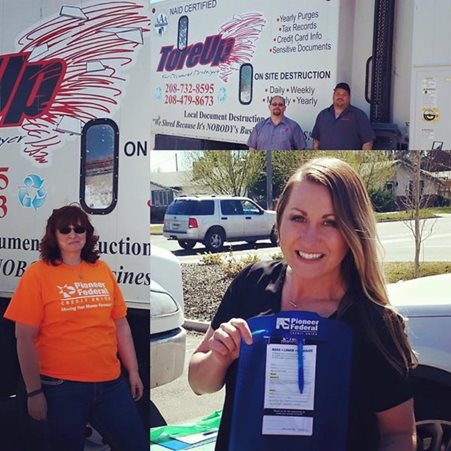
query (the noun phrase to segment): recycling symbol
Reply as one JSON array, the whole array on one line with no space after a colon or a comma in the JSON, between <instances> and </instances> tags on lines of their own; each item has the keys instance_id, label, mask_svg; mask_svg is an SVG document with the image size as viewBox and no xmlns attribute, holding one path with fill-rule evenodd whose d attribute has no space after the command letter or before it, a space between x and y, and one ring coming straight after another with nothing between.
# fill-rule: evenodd
<instances>
[{"instance_id":1,"label":"recycling symbol","mask_svg":"<svg viewBox=\"0 0 451 451\"><path fill-rule=\"evenodd\" d=\"M221 87L220 89L219 87L218 99L220 102L224 102L227 98L227 89L225 87Z\"/></svg>"},{"instance_id":2,"label":"recycling symbol","mask_svg":"<svg viewBox=\"0 0 451 451\"><path fill-rule=\"evenodd\" d=\"M24 180L24 185L20 186L18 194L19 200L22 206L27 207L27 208L32 207L36 209L40 208L44 203L47 194L43 186L44 180L39 177L39 175L31 174L26 176Z\"/></svg>"},{"instance_id":3,"label":"recycling symbol","mask_svg":"<svg viewBox=\"0 0 451 451\"><path fill-rule=\"evenodd\" d=\"M161 87L157 87L155 90L155 99L160 100L161 100L163 96L163 92Z\"/></svg>"}]
</instances>

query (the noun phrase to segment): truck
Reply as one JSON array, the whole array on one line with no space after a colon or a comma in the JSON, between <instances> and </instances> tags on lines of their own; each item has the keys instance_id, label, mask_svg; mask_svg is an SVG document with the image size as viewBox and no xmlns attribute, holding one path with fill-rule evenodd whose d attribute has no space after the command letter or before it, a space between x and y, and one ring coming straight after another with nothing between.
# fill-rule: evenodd
<instances>
[{"instance_id":1,"label":"truck","mask_svg":"<svg viewBox=\"0 0 451 451\"><path fill-rule=\"evenodd\" d=\"M152 275L150 288L151 310L150 326L151 336L151 370L150 379L151 389L171 382L182 374L185 361L186 339L186 332L183 327L184 321L183 283L182 279L181 266L177 258L169 251L152 245L151 259Z\"/></svg>"},{"instance_id":2,"label":"truck","mask_svg":"<svg viewBox=\"0 0 451 451\"><path fill-rule=\"evenodd\" d=\"M75 202L88 213L100 240L98 246L101 256L112 269L126 299L131 327L146 395L140 402L140 411L146 425L149 417L150 357L149 341L159 341L149 336L151 275L149 222L150 218L149 184L150 118L150 93L148 79L150 67L150 15L147 1L64 0L18 1L0 0L0 253L0 317L2 375L0 380L1 418L8 418L6 405L16 402L19 374L15 352L14 325L2 316L22 274L32 262L39 259L39 243L52 210ZM160 335L173 328L171 324L165 324L160 331ZM172 303L172 299L163 299L163 305Z\"/></svg>"},{"instance_id":3,"label":"truck","mask_svg":"<svg viewBox=\"0 0 451 451\"><path fill-rule=\"evenodd\" d=\"M372 0L361 2L354 0L289 0L275 4L270 0L168 0L153 4L151 11L152 28L151 49L152 139L155 149L244 149L250 133L257 122L269 116L268 103L273 95L284 96L286 103L286 115L300 123L309 148L312 144L311 133L317 114L332 103L333 89L338 82L348 82L351 87L351 103L367 112L376 135L374 149L451 149L451 132L447 125L451 119L451 55L447 19L451 11L451 0Z\"/></svg>"},{"instance_id":4,"label":"truck","mask_svg":"<svg viewBox=\"0 0 451 451\"><path fill-rule=\"evenodd\" d=\"M418 278L387 285L390 301L407 320L407 333L413 348L417 354L419 364L413 372L413 385L416 425L417 423L418 450L436 450L449 449L451 442L451 297L449 289L451 285L451 273Z\"/></svg>"}]
</instances>

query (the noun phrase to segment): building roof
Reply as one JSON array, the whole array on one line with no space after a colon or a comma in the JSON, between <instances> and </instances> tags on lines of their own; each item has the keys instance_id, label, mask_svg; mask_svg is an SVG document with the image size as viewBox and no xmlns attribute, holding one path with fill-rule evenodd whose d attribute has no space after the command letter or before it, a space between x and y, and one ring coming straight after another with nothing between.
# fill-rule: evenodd
<instances>
[{"instance_id":1,"label":"building roof","mask_svg":"<svg viewBox=\"0 0 451 451\"><path fill-rule=\"evenodd\" d=\"M163 187L184 191L184 187L191 187L192 185L191 179L192 171L175 171L171 172L150 172L150 182L158 186Z\"/></svg>"}]
</instances>

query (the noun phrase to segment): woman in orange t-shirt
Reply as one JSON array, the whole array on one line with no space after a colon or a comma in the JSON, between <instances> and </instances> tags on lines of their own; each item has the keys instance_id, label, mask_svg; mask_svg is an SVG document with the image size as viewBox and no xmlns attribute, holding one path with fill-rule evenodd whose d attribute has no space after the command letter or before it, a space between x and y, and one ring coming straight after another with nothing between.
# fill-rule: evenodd
<instances>
[{"instance_id":1,"label":"woman in orange t-shirt","mask_svg":"<svg viewBox=\"0 0 451 451\"><path fill-rule=\"evenodd\" d=\"M40 244L41 260L32 264L24 273L4 317L16 322L17 347L19 360L27 392L29 415L36 420L47 420L51 451L83 451L84 446L86 423L91 423L114 449L122 451L148 451L148 439L134 402L143 396L143 384L139 376L137 361L130 328L126 318L126 306L115 277L105 262L101 261L95 248L98 239L86 213L77 206L70 205L54 210L47 223L45 234ZM122 377L118 355L128 374L128 382Z\"/></svg>"}]
</instances>

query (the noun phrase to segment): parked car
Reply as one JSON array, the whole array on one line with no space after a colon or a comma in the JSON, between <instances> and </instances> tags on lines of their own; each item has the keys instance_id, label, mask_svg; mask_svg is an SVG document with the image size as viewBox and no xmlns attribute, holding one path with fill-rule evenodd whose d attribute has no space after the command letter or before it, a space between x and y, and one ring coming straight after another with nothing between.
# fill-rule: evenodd
<instances>
[{"instance_id":1,"label":"parked car","mask_svg":"<svg viewBox=\"0 0 451 451\"><path fill-rule=\"evenodd\" d=\"M182 326L184 321L182 280L180 264L175 256L169 252L156 246L151 246L151 254L150 269L151 273L150 294L151 313L150 318L150 378L151 388L163 385L172 381L181 375L183 371L186 343L186 333Z\"/></svg>"},{"instance_id":2,"label":"parked car","mask_svg":"<svg viewBox=\"0 0 451 451\"><path fill-rule=\"evenodd\" d=\"M192 249L199 242L203 243L209 251L216 251L221 249L225 241L246 241L253 244L258 240L270 239L273 244L277 243L275 228L276 215L275 211L265 210L249 198L229 196L196 196L194 197L184 197L176 198L168 207L164 219L163 236L169 239L177 240L180 246L185 249Z\"/></svg>"},{"instance_id":3,"label":"parked car","mask_svg":"<svg viewBox=\"0 0 451 451\"><path fill-rule=\"evenodd\" d=\"M420 278L388 285L388 291L390 300L408 320L407 325L408 336L419 358L419 365L414 372L414 388L415 414L417 422L418 450L451 450L451 274L446 274Z\"/></svg>"}]
</instances>

